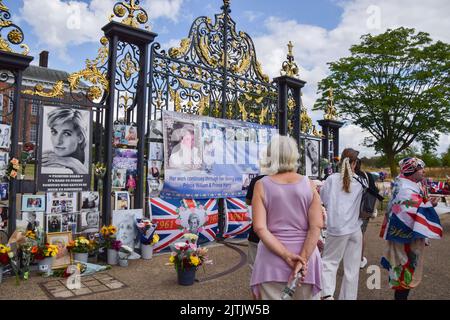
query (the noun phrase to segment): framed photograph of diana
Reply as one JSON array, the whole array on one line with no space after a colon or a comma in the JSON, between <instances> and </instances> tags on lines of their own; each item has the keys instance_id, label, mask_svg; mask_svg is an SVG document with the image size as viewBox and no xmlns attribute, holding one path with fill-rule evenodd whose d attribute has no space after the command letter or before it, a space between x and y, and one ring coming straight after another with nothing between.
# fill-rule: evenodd
<instances>
[{"instance_id":1,"label":"framed photograph of diana","mask_svg":"<svg viewBox=\"0 0 450 320\"><path fill-rule=\"evenodd\" d=\"M305 146L305 175L312 178L318 178L320 175L320 140L306 139L304 140Z\"/></svg>"},{"instance_id":2,"label":"framed photograph of diana","mask_svg":"<svg viewBox=\"0 0 450 320\"><path fill-rule=\"evenodd\" d=\"M39 135L38 164L38 191L82 191L89 190L90 180L90 174L92 135L91 125L92 121L92 114L91 110L65 106L42 106L41 119L41 123Z\"/></svg>"}]
</instances>

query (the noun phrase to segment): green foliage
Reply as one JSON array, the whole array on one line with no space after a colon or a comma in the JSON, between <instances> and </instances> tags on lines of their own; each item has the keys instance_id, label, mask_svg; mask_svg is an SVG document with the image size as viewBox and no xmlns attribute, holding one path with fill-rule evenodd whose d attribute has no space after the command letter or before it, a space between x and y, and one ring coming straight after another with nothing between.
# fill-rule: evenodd
<instances>
[{"instance_id":1,"label":"green foliage","mask_svg":"<svg viewBox=\"0 0 450 320\"><path fill-rule=\"evenodd\" d=\"M447 152L442 154L441 163L442 161L442 166L446 167L450 167L450 145L447 150Z\"/></svg>"},{"instance_id":2,"label":"green foliage","mask_svg":"<svg viewBox=\"0 0 450 320\"><path fill-rule=\"evenodd\" d=\"M425 152L421 154L420 157L425 163L427 167L440 167L442 164L441 160L436 153L430 152Z\"/></svg>"},{"instance_id":3,"label":"green foliage","mask_svg":"<svg viewBox=\"0 0 450 320\"><path fill-rule=\"evenodd\" d=\"M329 64L331 74L319 83L318 92L321 96L314 105L314 110L325 110L327 105L328 89L333 88L335 106L343 120L349 120L371 133L371 138L364 141L365 145L385 154L392 169L396 167L394 156L405 150L414 142L421 143L428 151L437 145L439 134L450 132L450 79L449 75L450 65L450 45L439 41L434 43L427 33L401 27L375 36L369 34L362 36L360 44L351 46L351 55Z\"/></svg>"}]
</instances>

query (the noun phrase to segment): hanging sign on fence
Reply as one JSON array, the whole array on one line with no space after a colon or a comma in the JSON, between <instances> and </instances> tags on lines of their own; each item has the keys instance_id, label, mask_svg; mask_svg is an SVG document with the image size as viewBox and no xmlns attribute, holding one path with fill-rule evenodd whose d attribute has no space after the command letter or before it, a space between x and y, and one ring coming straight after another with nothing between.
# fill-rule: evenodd
<instances>
[{"instance_id":1,"label":"hanging sign on fence","mask_svg":"<svg viewBox=\"0 0 450 320\"><path fill-rule=\"evenodd\" d=\"M259 161L266 152L268 143L274 135L278 133L277 128L246 122L214 118L167 111L163 111L164 156L165 178L161 197L168 198L193 198L197 199L219 197L240 197L245 196L251 179L259 174Z\"/></svg>"},{"instance_id":2,"label":"hanging sign on fence","mask_svg":"<svg viewBox=\"0 0 450 320\"><path fill-rule=\"evenodd\" d=\"M92 132L91 128L92 120L92 112L89 110L71 107L61 106L43 106L41 110L38 157L38 191L60 191L64 192L73 191L84 191L90 189L90 173L92 137Z\"/></svg>"}]
</instances>

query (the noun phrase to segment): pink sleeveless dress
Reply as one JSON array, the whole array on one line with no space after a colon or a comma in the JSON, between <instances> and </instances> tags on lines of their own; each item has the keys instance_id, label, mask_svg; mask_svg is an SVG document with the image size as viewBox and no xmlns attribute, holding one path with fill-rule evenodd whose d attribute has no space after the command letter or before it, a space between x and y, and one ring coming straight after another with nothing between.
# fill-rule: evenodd
<instances>
[{"instance_id":1,"label":"pink sleeveless dress","mask_svg":"<svg viewBox=\"0 0 450 320\"><path fill-rule=\"evenodd\" d=\"M297 254L301 252L309 228L308 217L308 211L312 202L313 196L309 179L303 176L299 182L290 184L280 184L271 179L269 175L261 179L264 191L264 204L267 214L267 226L269 231L290 251ZM250 283L252 290L255 294L259 295L258 285L265 282L280 282L287 283L292 270L288 264L280 257L271 251L260 240L258 247ZM321 291L321 276L322 266L320 254L317 246L308 260L308 270L305 279L302 283L313 285L313 296Z\"/></svg>"}]
</instances>

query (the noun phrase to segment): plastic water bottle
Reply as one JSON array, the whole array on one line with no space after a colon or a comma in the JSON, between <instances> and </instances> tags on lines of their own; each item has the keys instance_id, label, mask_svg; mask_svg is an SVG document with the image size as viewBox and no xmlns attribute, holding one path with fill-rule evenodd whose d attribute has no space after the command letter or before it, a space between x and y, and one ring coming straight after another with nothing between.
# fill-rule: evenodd
<instances>
[{"instance_id":1,"label":"plastic water bottle","mask_svg":"<svg viewBox=\"0 0 450 320\"><path fill-rule=\"evenodd\" d=\"M291 281L292 282L289 282L283 290L282 292L281 299L284 300L291 300L294 294L297 287L299 281L302 276L301 272L302 270L301 271L297 273Z\"/></svg>"}]
</instances>

